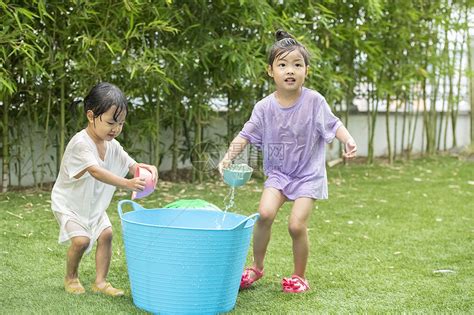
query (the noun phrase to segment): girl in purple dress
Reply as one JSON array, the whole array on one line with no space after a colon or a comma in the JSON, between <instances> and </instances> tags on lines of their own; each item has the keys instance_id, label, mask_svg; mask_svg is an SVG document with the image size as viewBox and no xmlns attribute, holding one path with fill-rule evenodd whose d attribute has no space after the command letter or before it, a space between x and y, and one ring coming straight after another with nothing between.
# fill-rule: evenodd
<instances>
[{"instance_id":1,"label":"girl in purple dress","mask_svg":"<svg viewBox=\"0 0 474 315\"><path fill-rule=\"evenodd\" d=\"M309 290L309 284L305 274L309 250L307 227L309 216L316 200L328 198L325 162L325 144L336 138L345 145L344 157L350 159L355 157L357 147L354 140L342 123L332 112L324 97L316 91L303 87L308 72L309 54L305 47L284 31L278 30L276 34L276 41L270 50L267 73L274 79L276 91L263 99L256 104L249 120L238 135L232 142L227 152L219 165L220 172L231 164L232 160L250 143L263 150L264 162L264 172L267 177L258 210L260 217L255 227L253 242L253 266L245 269L240 284L241 289L249 287L264 275L264 260L271 233L271 227L278 211L285 201L294 201L288 224L288 229L293 242L294 270L292 276L281 280L283 292L297 293Z\"/></svg>"}]
</instances>

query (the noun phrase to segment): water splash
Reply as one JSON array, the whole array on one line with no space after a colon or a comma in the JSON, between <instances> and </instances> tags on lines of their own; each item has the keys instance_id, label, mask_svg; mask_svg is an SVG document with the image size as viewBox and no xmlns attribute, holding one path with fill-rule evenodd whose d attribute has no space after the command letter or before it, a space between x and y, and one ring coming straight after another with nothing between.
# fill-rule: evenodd
<instances>
[{"instance_id":1,"label":"water splash","mask_svg":"<svg viewBox=\"0 0 474 315\"><path fill-rule=\"evenodd\" d=\"M222 220L222 224L224 223L227 212L229 210L233 208L235 204L234 199L235 201L235 187L230 187L230 189L228 195L224 198L224 202L225 206L224 212Z\"/></svg>"}]
</instances>

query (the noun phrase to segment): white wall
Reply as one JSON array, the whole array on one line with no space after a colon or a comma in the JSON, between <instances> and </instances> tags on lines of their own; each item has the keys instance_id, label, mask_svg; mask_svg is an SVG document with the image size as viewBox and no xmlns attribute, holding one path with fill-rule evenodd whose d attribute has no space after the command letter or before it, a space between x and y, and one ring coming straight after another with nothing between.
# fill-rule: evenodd
<instances>
[{"instance_id":1,"label":"white wall","mask_svg":"<svg viewBox=\"0 0 474 315\"><path fill-rule=\"evenodd\" d=\"M359 114L351 115L348 127L349 131L356 140L358 145L358 155L363 156L368 156L368 120L367 115ZM374 143L374 150L375 156L386 156L388 152L386 137L386 121L385 112L378 115L375 128ZM460 113L457 122L456 131L457 147L462 147L470 144L470 119L468 113ZM413 147L413 153L422 152L422 146L426 146L426 138L424 135L424 127L422 113L420 113L416 126L416 130ZM402 122L402 113L398 115L397 137L397 152L401 152ZM390 114L390 134L392 148L394 144L395 114ZM448 149L452 147L453 139L451 131L451 123L448 124L447 145ZM404 145L407 146L408 132L408 123L406 127ZM442 140L441 144L444 149L444 141ZM445 121L443 121L443 131ZM414 124L413 121L412 130ZM442 139L444 139L443 134Z\"/></svg>"},{"instance_id":2,"label":"white wall","mask_svg":"<svg viewBox=\"0 0 474 315\"><path fill-rule=\"evenodd\" d=\"M51 146L44 155L40 155L43 145L43 139L40 132L33 141L33 147L34 153L32 157L29 141L27 138L21 146L20 150L23 157L22 174L27 174L21 180L21 186L33 185L32 166L33 159L37 165L43 165L43 167L37 166L37 181L42 177L44 182L51 182L55 180L56 164L56 150ZM358 144L358 156L367 156L368 150L368 131L367 114L351 114L348 128ZM226 146L218 136L226 133L225 119L221 118L216 118L211 125L205 131L205 138L211 138L215 142L219 152L218 153L221 157L225 152ZM386 136L385 127L385 113L381 113L377 118L374 146L375 156L383 156L387 154ZM460 113L458 119L456 133L458 147L462 147L470 144L470 122L469 113ZM420 112L417 123L413 153L420 152L422 148L423 130L423 119ZM337 159L339 147L337 140L327 146L327 160ZM13 159L10 164L12 178L10 180L12 186L18 186L19 183L17 174L19 165L17 161ZM160 167L160 171L171 170L171 152L167 152ZM165 148L169 147L172 139L172 135L170 130L165 130L161 136ZM400 152L402 127L402 117L400 113L398 121L397 142L398 147L397 151ZM394 132L395 114L390 114L391 141L393 147L394 141ZM448 132L447 141L447 147L451 149L452 143L452 135ZM192 167L190 160L185 163L180 163L178 167ZM15 155L18 151L18 147L13 147L12 151ZM248 156L248 151L241 157L245 160ZM133 157L139 160L144 157ZM133 126L128 125L127 128L133 128ZM405 139L405 146L407 142Z\"/></svg>"}]
</instances>

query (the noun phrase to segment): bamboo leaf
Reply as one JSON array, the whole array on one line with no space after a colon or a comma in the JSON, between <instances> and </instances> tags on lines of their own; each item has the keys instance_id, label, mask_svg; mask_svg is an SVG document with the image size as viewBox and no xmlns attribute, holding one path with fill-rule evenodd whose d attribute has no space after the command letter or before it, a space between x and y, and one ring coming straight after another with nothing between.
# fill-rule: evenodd
<instances>
[{"instance_id":1,"label":"bamboo leaf","mask_svg":"<svg viewBox=\"0 0 474 315\"><path fill-rule=\"evenodd\" d=\"M4 78L1 75L0 78L1 87L0 85L0 91L6 89L9 93L11 95L15 93L16 91L16 85L12 82L8 81Z\"/></svg>"},{"instance_id":2,"label":"bamboo leaf","mask_svg":"<svg viewBox=\"0 0 474 315\"><path fill-rule=\"evenodd\" d=\"M125 36L126 39L128 39L130 38L132 33L134 29L134 16L135 15L131 14L129 16L129 27Z\"/></svg>"},{"instance_id":3,"label":"bamboo leaf","mask_svg":"<svg viewBox=\"0 0 474 315\"><path fill-rule=\"evenodd\" d=\"M103 42L111 53L113 55L115 54L114 50L110 44L106 41L103 41Z\"/></svg>"},{"instance_id":4,"label":"bamboo leaf","mask_svg":"<svg viewBox=\"0 0 474 315\"><path fill-rule=\"evenodd\" d=\"M33 18L37 18L39 16L24 8L18 7L16 10L31 21L33 21Z\"/></svg>"}]
</instances>

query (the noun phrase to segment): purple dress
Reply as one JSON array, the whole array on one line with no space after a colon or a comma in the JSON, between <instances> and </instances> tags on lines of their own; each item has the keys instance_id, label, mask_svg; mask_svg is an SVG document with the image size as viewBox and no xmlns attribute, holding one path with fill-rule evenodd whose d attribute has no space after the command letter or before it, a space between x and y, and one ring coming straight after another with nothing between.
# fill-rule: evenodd
<instances>
[{"instance_id":1,"label":"purple dress","mask_svg":"<svg viewBox=\"0 0 474 315\"><path fill-rule=\"evenodd\" d=\"M239 135L263 150L265 175L268 176L264 188L271 187L278 189L290 200L294 200L300 197L309 197L315 199L328 199L327 178L325 164L325 145L333 140L338 128L343 124L332 112L323 96L316 91L303 87L302 92L295 104L288 108L281 107L273 93L257 103L248 122L247 121Z\"/></svg>"}]
</instances>

